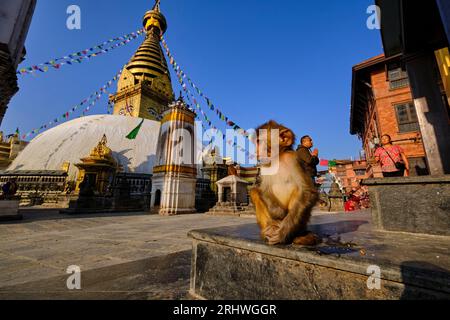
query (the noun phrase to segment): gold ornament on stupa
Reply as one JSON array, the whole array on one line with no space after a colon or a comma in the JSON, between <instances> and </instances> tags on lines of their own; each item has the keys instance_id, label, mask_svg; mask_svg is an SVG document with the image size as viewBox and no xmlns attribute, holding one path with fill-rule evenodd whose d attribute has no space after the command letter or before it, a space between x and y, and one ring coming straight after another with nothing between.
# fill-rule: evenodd
<instances>
[{"instance_id":1,"label":"gold ornament on stupa","mask_svg":"<svg viewBox=\"0 0 450 320\"><path fill-rule=\"evenodd\" d=\"M79 170L76 186L76 192L80 192L80 186L87 177L90 185L96 194L104 194L106 191L109 184L115 175L118 169L118 165L116 161L113 157L112 150L107 145L107 138L104 134L100 142L92 150L89 156L81 159L81 163L75 164L75 165Z\"/></svg>"},{"instance_id":2,"label":"gold ornament on stupa","mask_svg":"<svg viewBox=\"0 0 450 320\"><path fill-rule=\"evenodd\" d=\"M174 96L170 74L165 56L160 44L161 37L167 31L167 23L166 19L160 10L160 1L157 0L152 10L146 12L143 19L143 23L146 33L146 37L144 41L130 60L123 70L118 85L118 92L109 99L114 103L114 115L130 116L159 121L162 113L167 110L169 104L174 100Z\"/></svg>"},{"instance_id":3,"label":"gold ornament on stupa","mask_svg":"<svg viewBox=\"0 0 450 320\"><path fill-rule=\"evenodd\" d=\"M110 148L107 145L107 138L104 134L102 138L96 147L92 150L89 157L83 159L93 161L104 160L108 161L115 162L115 161L112 156L112 152Z\"/></svg>"}]
</instances>

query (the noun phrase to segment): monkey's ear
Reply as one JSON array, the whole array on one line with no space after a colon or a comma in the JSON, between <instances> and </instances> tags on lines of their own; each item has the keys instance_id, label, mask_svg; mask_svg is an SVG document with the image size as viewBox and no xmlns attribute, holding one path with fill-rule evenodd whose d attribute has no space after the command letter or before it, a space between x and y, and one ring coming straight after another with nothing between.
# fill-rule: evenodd
<instances>
[{"instance_id":1,"label":"monkey's ear","mask_svg":"<svg viewBox=\"0 0 450 320\"><path fill-rule=\"evenodd\" d=\"M290 147L294 144L295 138L295 136L293 132L289 129L284 129L280 131L280 147Z\"/></svg>"}]
</instances>

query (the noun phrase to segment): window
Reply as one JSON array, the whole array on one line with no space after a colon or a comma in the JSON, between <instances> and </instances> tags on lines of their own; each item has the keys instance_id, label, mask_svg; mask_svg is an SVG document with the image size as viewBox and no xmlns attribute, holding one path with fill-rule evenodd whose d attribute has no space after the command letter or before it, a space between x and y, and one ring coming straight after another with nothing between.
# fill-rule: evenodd
<instances>
[{"instance_id":1,"label":"window","mask_svg":"<svg viewBox=\"0 0 450 320\"><path fill-rule=\"evenodd\" d=\"M414 104L412 103L407 103L401 104L395 106L399 131L401 133L411 132L414 131L418 131L419 127L418 120Z\"/></svg>"},{"instance_id":2,"label":"window","mask_svg":"<svg viewBox=\"0 0 450 320\"><path fill-rule=\"evenodd\" d=\"M388 80L390 84L390 89L393 90L406 87L409 86L409 81L407 73L405 67L403 67L399 64L398 63L394 64L391 64L388 68L387 77L388 75Z\"/></svg>"},{"instance_id":3,"label":"window","mask_svg":"<svg viewBox=\"0 0 450 320\"><path fill-rule=\"evenodd\" d=\"M366 170L364 169L358 169L354 170L354 171L357 176L364 176L366 174Z\"/></svg>"}]
</instances>

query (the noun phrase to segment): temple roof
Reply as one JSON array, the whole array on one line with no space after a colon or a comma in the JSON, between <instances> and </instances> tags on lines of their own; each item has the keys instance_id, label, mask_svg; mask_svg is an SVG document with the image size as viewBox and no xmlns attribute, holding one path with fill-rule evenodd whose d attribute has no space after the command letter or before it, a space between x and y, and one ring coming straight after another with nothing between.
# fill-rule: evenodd
<instances>
[{"instance_id":1,"label":"temple roof","mask_svg":"<svg viewBox=\"0 0 450 320\"><path fill-rule=\"evenodd\" d=\"M249 182L240 178L239 177L234 175L230 175L218 181L217 184L231 184L238 183L249 184Z\"/></svg>"}]
</instances>

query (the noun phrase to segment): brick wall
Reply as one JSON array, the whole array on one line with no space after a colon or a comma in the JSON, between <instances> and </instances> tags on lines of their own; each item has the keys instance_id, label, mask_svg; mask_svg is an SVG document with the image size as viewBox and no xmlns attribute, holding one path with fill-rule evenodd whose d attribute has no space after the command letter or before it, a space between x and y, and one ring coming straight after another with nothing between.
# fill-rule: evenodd
<instances>
[{"instance_id":1,"label":"brick wall","mask_svg":"<svg viewBox=\"0 0 450 320\"><path fill-rule=\"evenodd\" d=\"M374 150L369 148L369 143L376 134L380 137L385 134L390 135L394 143L402 147L405 151L407 158L421 159L425 157L425 153L421 138L420 132L416 131L404 133L400 132L396 114L395 105L404 103L413 102L410 86L393 90L390 89L389 82L383 65L380 69L372 72L371 77L371 81L374 99L375 104L368 114L366 126L367 129L363 138L363 143L366 154L369 161L373 160L373 156ZM378 172L381 170L374 164L375 168L370 169L371 172ZM413 170L410 175L415 175L418 173Z\"/></svg>"}]
</instances>

